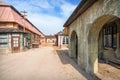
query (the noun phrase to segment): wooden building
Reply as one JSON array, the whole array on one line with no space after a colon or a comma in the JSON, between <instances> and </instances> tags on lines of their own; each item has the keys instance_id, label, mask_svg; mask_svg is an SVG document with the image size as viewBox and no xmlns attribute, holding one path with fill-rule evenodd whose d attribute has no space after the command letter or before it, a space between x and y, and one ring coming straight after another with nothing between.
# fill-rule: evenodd
<instances>
[{"instance_id":1,"label":"wooden building","mask_svg":"<svg viewBox=\"0 0 120 80\"><path fill-rule=\"evenodd\" d=\"M40 43L40 39L42 35L43 37L43 33L37 28L27 19L12 6L4 3L2 2L0 2L0 53L6 53L17 52L22 51L26 49L32 48L32 46L37 45L41 44Z\"/></svg>"}]
</instances>

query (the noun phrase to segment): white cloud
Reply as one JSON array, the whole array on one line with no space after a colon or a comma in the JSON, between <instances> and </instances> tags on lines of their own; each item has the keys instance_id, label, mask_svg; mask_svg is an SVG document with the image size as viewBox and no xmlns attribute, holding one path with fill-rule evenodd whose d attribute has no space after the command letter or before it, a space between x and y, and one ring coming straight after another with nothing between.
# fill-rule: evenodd
<instances>
[{"instance_id":1,"label":"white cloud","mask_svg":"<svg viewBox=\"0 0 120 80\"><path fill-rule=\"evenodd\" d=\"M51 0L51 4L60 8L61 10L60 14L64 17L67 18L68 18L73 11L76 7L78 5L74 5L68 2L65 1L67 0L58 0L54 1L56 0Z\"/></svg>"},{"instance_id":2,"label":"white cloud","mask_svg":"<svg viewBox=\"0 0 120 80\"><path fill-rule=\"evenodd\" d=\"M70 15L76 7L76 5L73 5L69 3L65 2L64 1L63 5L60 6L62 10L61 14L65 17L71 16Z\"/></svg>"},{"instance_id":3,"label":"white cloud","mask_svg":"<svg viewBox=\"0 0 120 80\"><path fill-rule=\"evenodd\" d=\"M45 34L54 34L63 29L63 27L62 27L65 20L61 18L57 17L44 14L39 14L41 13L37 14L39 13L35 14L30 15L32 16L28 16L29 20L35 24L37 28L38 27L42 32L43 30Z\"/></svg>"},{"instance_id":4,"label":"white cloud","mask_svg":"<svg viewBox=\"0 0 120 80\"><path fill-rule=\"evenodd\" d=\"M52 9L54 7L50 5L50 3L46 0L32 0L31 2L32 4L44 9Z\"/></svg>"},{"instance_id":5,"label":"white cloud","mask_svg":"<svg viewBox=\"0 0 120 80\"><path fill-rule=\"evenodd\" d=\"M51 5L56 6L61 6L63 0L52 0L50 1Z\"/></svg>"},{"instance_id":6,"label":"white cloud","mask_svg":"<svg viewBox=\"0 0 120 80\"><path fill-rule=\"evenodd\" d=\"M25 10L29 13L27 13L27 18L39 29L45 34L54 34L63 29L63 25L68 17L69 17L73 10L75 9L76 5L70 4L72 3L67 2L64 0L6 0L6 2L7 2L14 6L17 10L21 11ZM55 10L56 7L60 9L61 10ZM58 16L60 17L55 17Z\"/></svg>"}]
</instances>

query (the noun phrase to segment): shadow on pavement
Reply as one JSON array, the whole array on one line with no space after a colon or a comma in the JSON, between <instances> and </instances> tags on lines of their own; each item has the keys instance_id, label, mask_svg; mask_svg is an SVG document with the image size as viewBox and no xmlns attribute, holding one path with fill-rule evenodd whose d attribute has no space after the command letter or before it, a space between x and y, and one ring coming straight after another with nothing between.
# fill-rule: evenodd
<instances>
[{"instance_id":1,"label":"shadow on pavement","mask_svg":"<svg viewBox=\"0 0 120 80\"><path fill-rule=\"evenodd\" d=\"M63 64L70 64L81 74L88 80L102 80L96 77L97 76L93 77L92 77L84 72L84 71L80 69L80 65L79 67L76 62L71 58L70 58L68 54L68 50L56 50L57 53L60 59Z\"/></svg>"}]
</instances>

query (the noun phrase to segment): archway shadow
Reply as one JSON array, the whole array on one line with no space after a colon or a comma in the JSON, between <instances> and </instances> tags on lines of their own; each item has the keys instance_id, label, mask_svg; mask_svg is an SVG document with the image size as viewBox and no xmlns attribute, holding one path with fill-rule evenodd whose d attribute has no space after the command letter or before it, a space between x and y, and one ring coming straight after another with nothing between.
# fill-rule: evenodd
<instances>
[{"instance_id":1,"label":"archway shadow","mask_svg":"<svg viewBox=\"0 0 120 80\"><path fill-rule=\"evenodd\" d=\"M68 64L72 65L77 71L81 74L88 80L102 80L100 79L96 76L90 76L89 74L85 73L86 72L82 70L78 64L77 66L77 64L70 56L69 58L68 49L63 50L59 49L60 50L56 50L57 53L61 61L61 63L65 65Z\"/></svg>"},{"instance_id":2,"label":"archway shadow","mask_svg":"<svg viewBox=\"0 0 120 80\"><path fill-rule=\"evenodd\" d=\"M118 60L119 62L116 61L117 59L115 60L114 62L112 61L101 59L98 60L98 63L100 63L100 64L106 64L106 65L109 65L115 68L120 69L120 60ZM115 61L116 61L116 62ZM98 67L99 67L99 66Z\"/></svg>"}]
</instances>

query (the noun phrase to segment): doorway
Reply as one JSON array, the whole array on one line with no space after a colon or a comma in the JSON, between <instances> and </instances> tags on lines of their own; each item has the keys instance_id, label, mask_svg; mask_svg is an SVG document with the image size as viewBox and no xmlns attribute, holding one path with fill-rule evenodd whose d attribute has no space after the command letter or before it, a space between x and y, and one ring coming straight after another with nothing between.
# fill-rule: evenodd
<instances>
[{"instance_id":1,"label":"doorway","mask_svg":"<svg viewBox=\"0 0 120 80\"><path fill-rule=\"evenodd\" d=\"M75 31L73 31L71 35L71 40L70 44L71 46L71 58L72 56L75 61L76 63L78 60L78 39L77 35Z\"/></svg>"},{"instance_id":2,"label":"doorway","mask_svg":"<svg viewBox=\"0 0 120 80\"><path fill-rule=\"evenodd\" d=\"M78 38L76 34L76 42L75 40L76 44L75 43L76 47L75 50L76 48L75 52L76 50L75 54L76 53L75 57L77 61L78 57Z\"/></svg>"},{"instance_id":3,"label":"doorway","mask_svg":"<svg viewBox=\"0 0 120 80\"><path fill-rule=\"evenodd\" d=\"M20 37L18 36L12 36L12 37L11 41L12 39L11 43L12 47L12 52L14 53L15 52L19 52L20 50Z\"/></svg>"}]
</instances>

